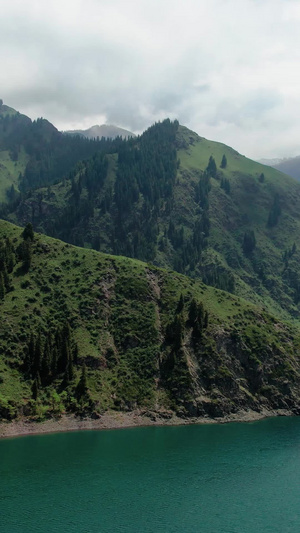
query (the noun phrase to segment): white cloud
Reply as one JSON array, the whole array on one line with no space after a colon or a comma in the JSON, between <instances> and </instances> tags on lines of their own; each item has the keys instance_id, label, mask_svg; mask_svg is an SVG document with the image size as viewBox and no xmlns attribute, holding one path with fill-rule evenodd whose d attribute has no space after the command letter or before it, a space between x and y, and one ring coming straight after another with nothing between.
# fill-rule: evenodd
<instances>
[{"instance_id":1,"label":"white cloud","mask_svg":"<svg viewBox=\"0 0 300 533\"><path fill-rule=\"evenodd\" d=\"M176 118L203 136L229 144L245 154L255 158L295 155L300 153L299 139L300 79L299 71L300 40L299 27L300 9L298 0L152 0L75 0L42 2L33 0L4 2L0 0L1 13L0 28L1 69L0 74L1 99L32 117L43 116L62 129L88 126L103 120L140 132L154 121L166 117Z\"/></svg>"}]
</instances>

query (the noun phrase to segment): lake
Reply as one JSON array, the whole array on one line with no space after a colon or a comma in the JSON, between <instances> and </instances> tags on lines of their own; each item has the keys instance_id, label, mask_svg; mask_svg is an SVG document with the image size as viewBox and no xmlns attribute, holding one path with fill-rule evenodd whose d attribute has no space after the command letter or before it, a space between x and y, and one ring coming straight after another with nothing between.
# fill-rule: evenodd
<instances>
[{"instance_id":1,"label":"lake","mask_svg":"<svg viewBox=\"0 0 300 533\"><path fill-rule=\"evenodd\" d=\"M0 440L0 530L4 533L64 532L89 533L127 532L132 533L150 532L259 533L300 533L300 418L272 418L260 422L171 427L156 427L54 434Z\"/></svg>"}]
</instances>

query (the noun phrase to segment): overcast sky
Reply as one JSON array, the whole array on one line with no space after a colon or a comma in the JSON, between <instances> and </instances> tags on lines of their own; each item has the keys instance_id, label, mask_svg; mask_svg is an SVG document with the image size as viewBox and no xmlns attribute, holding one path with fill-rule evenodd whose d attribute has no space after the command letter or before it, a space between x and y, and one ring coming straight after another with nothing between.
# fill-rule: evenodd
<instances>
[{"instance_id":1,"label":"overcast sky","mask_svg":"<svg viewBox=\"0 0 300 533\"><path fill-rule=\"evenodd\" d=\"M139 133L155 121L168 117L175 118L204 137L223 142L252 158L300 155L300 0L47 0L0 0L0 97L6 103L33 118L44 116L60 129L86 128L95 124L112 123Z\"/></svg>"}]
</instances>

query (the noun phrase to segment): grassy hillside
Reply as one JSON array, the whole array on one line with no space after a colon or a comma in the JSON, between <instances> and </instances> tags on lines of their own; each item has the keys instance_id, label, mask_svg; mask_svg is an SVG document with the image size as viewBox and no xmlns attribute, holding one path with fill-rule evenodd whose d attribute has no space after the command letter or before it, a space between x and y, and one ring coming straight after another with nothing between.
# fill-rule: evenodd
<instances>
[{"instance_id":1,"label":"grassy hillside","mask_svg":"<svg viewBox=\"0 0 300 533\"><path fill-rule=\"evenodd\" d=\"M17 161L13 161L10 153L7 149L0 152L0 204L8 201L10 191L12 186L13 186L16 192L19 192L19 175L25 171L26 165L30 157L23 150L19 152Z\"/></svg>"},{"instance_id":2,"label":"grassy hillside","mask_svg":"<svg viewBox=\"0 0 300 533\"><path fill-rule=\"evenodd\" d=\"M202 261L199 267L199 273L207 277L206 273L214 269L233 272L235 282L235 292L252 301L265 303L271 311L281 313L282 308L293 316L299 315L297 298L299 251L300 209L300 186L293 179L275 170L247 159L225 145L205 140L182 128L180 141L183 146L178 152L180 167L179 171L181 187L177 197L178 201L187 205L187 198L191 198L193 194L185 195L187 182L195 184L198 170L205 170L209 157L213 156L218 166L216 177L211 179L211 189L209 193L211 227L207 248L202 255ZM250 254L243 251L243 240L245 231L254 230L256 242L255 248ZM276 195L278 195L281 211L277 223L272 226L268 225L268 219ZM220 185L223 178L228 179L231 191L227 194ZM221 170L220 165L224 153L227 160L227 167ZM296 243L295 253L286 260L286 254ZM191 199L189 207L192 214L195 208Z\"/></svg>"},{"instance_id":3,"label":"grassy hillside","mask_svg":"<svg viewBox=\"0 0 300 533\"><path fill-rule=\"evenodd\" d=\"M297 330L267 314L264 310L234 296L192 280L180 274L124 257L116 257L77 247L37 234L31 235L30 228L23 232L20 228L2 221L0 225L0 318L2 326L0 337L0 418L8 419L24 415L39 418L58 415L66 411L96 415L108 409L125 410L141 407L166 413L172 410L183 416L198 415L220 416L249 407L259 410L263 407L299 409L299 335Z\"/></svg>"},{"instance_id":4,"label":"grassy hillside","mask_svg":"<svg viewBox=\"0 0 300 533\"><path fill-rule=\"evenodd\" d=\"M31 220L36 229L71 243L109 253L120 254L148 261L158 266L173 269L222 289L227 290L266 308L284 319L299 319L300 282L299 272L300 184L275 170L250 160L225 145L206 140L178 124L166 121L152 127L141 137L115 147L115 154L112 145L106 157L96 156L89 161L80 163L67 179L49 187L39 188L24 197L17 209L7 215L10 221L22 225ZM216 168L209 168L210 157ZM224 155L227 164L220 167Z\"/></svg>"}]
</instances>

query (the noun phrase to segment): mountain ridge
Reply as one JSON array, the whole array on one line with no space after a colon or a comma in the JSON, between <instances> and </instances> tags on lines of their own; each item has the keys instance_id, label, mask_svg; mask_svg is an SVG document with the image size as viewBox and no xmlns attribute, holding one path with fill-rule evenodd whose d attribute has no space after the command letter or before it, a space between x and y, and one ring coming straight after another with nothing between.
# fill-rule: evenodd
<instances>
[{"instance_id":1,"label":"mountain ridge","mask_svg":"<svg viewBox=\"0 0 300 533\"><path fill-rule=\"evenodd\" d=\"M47 121L26 122L18 115L0 120L0 146L18 161L24 151L28 158L18 179L20 191L1 208L0 234L0 317L3 327L0 336L0 417L11 420L22 416L39 420L68 413L97 417L108 410L127 411L145 409L155 413L170 412L182 417L226 417L248 409L261 412L280 409L298 414L300 410L299 397L300 244L300 185L290 177L248 159L226 145L208 140L168 119L153 125L138 138L92 141L62 135ZM56 150L54 160L49 157L52 147ZM81 150L89 156L81 159ZM74 145L81 148L74 154Z\"/></svg>"},{"instance_id":2,"label":"mountain ridge","mask_svg":"<svg viewBox=\"0 0 300 533\"><path fill-rule=\"evenodd\" d=\"M106 138L114 138L119 136L125 138L135 137L136 135L130 131L120 127L113 125L104 124L102 125L96 125L92 126L85 130L67 130L62 133L73 135L81 135L87 138L92 139L105 137Z\"/></svg>"},{"instance_id":3,"label":"mountain ridge","mask_svg":"<svg viewBox=\"0 0 300 533\"><path fill-rule=\"evenodd\" d=\"M112 145L109 153L100 153L89 161L81 163L68 179L46 189L38 189L22 201L14 212L6 216L11 221L23 225L30 220L37 230L81 246L93 247L104 252L131 256L199 278L222 289L229 290L258 303L264 301L269 310L286 318L299 317L298 298L298 273L300 216L299 208L300 188L297 182L275 170L250 160L225 145L206 140L182 126L166 122L152 127L139 138ZM253 249L245 247L249 232L253 232ZM220 168L221 159L226 154L226 168ZM207 171L211 157L213 169Z\"/></svg>"}]
</instances>

